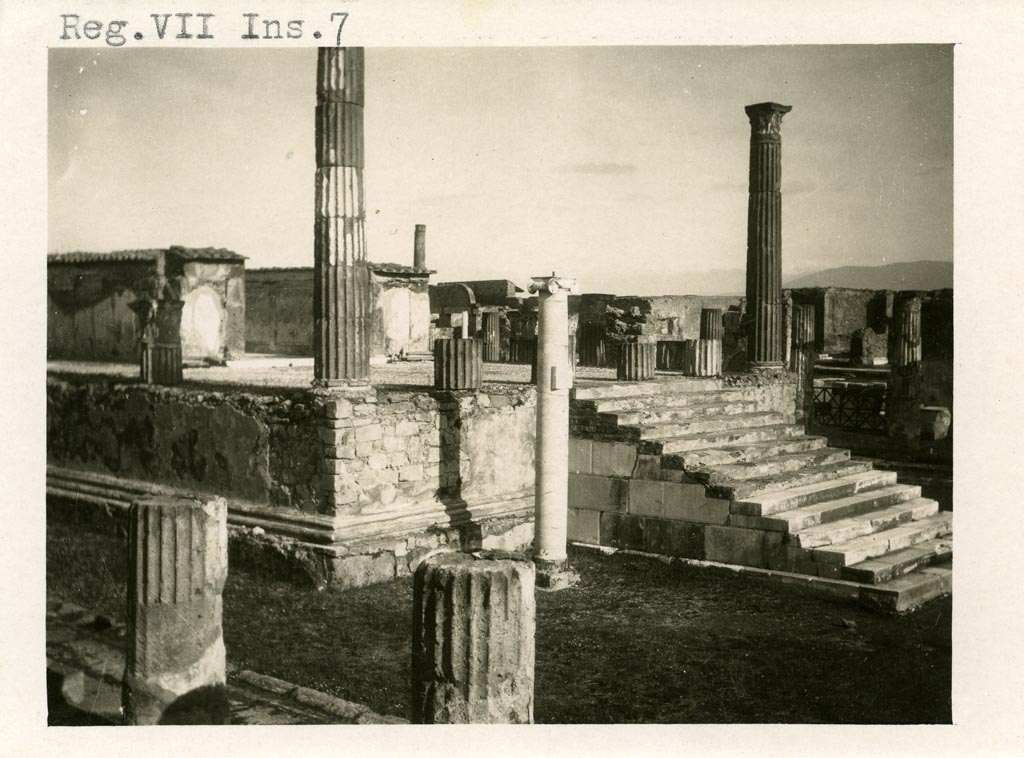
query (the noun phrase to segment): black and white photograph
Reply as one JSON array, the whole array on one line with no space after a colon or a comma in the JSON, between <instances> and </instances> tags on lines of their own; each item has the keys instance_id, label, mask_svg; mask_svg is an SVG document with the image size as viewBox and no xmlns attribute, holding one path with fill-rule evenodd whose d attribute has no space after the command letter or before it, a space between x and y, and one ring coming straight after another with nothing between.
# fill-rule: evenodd
<instances>
[{"instance_id":1,"label":"black and white photograph","mask_svg":"<svg viewBox=\"0 0 1024 758\"><path fill-rule=\"evenodd\" d=\"M1004 260L965 238L989 202L960 188L980 171L985 142L960 94L977 71L977 46L940 32L818 38L675 34L564 34L419 34L360 30L362 4L212 8L54 7L41 14L36 70L39 226L11 252L34 267L31 304L46 357L29 380L40 400L20 410L40 449L15 476L33 477L32 542L17 548L39 577L23 616L37 627L38 730L72 744L163 733L110 727L173 725L198 750L201 734L280 735L262 749L286 755L292 727L361 726L359 754L381 754L444 734L419 725L521 725L435 754L514 749L521 733L545 755L602 755L600 726L644 755L663 751L695 725L760 725L781 741L717 746L720 754L785 754L787 728L844 726L848 744L794 743L788 754L879 754L857 742L855 727L895 727L898 755L953 750L939 735L978 723L985 683L968 684L985 637L962 632L970 622L1000 638L1013 632L980 616L1014 619L1021 593L978 590L987 537L1013 543L1012 484L985 480L991 448L1012 448L997 404L1002 378L979 383L979 362L1013 363L1018 314L997 333L983 320L1017 272L979 299L980 273ZM460 4L459 24L485 31L494 9ZM964 534L954 596L954 498ZM556 726L582 736L574 747L558 747ZM980 754L1000 754L1018 737L1003 735ZM652 2L666 24L683 11Z\"/></svg>"}]
</instances>

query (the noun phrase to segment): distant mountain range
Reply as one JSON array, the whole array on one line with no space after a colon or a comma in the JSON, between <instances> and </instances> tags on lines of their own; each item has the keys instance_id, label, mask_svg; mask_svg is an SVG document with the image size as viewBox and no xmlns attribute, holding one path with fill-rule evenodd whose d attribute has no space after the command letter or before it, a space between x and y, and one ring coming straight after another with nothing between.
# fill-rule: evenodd
<instances>
[{"instance_id":1,"label":"distant mountain range","mask_svg":"<svg viewBox=\"0 0 1024 758\"><path fill-rule=\"evenodd\" d=\"M863 289L920 290L932 290L953 287L953 263L938 261L916 261L918 262L895 263L876 266L842 266L802 275L784 282L785 288L816 287L839 287Z\"/></svg>"}]
</instances>

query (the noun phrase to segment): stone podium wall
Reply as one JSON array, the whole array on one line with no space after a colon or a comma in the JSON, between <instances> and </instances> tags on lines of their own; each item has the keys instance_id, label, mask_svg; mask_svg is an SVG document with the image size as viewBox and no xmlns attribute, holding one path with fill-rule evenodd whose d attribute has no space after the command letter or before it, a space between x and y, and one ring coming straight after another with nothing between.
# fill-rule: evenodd
<instances>
[{"instance_id":1,"label":"stone podium wall","mask_svg":"<svg viewBox=\"0 0 1024 758\"><path fill-rule=\"evenodd\" d=\"M532 386L486 388L480 392L401 391L378 388L361 401L333 400L329 394L300 390L263 393L215 391L200 387L154 387L99 378L47 378L47 463L221 495L257 504L324 514L357 514L387 506L454 497L475 501L497 500L533 488L535 394Z\"/></svg>"}]
</instances>

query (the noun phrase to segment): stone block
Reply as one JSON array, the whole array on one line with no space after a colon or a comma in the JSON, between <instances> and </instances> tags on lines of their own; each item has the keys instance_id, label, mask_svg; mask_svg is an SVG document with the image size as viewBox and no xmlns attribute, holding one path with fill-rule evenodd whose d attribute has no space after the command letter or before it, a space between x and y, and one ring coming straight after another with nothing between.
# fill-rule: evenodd
<instances>
[{"instance_id":1,"label":"stone block","mask_svg":"<svg viewBox=\"0 0 1024 758\"><path fill-rule=\"evenodd\" d=\"M622 513L610 512L600 513L600 544L605 546L638 550L644 550L644 538L645 518Z\"/></svg>"},{"instance_id":2,"label":"stone block","mask_svg":"<svg viewBox=\"0 0 1024 758\"><path fill-rule=\"evenodd\" d=\"M357 428L355 432L355 440L358 442L362 442L378 440L382 439L382 428L378 425L371 425Z\"/></svg>"},{"instance_id":3,"label":"stone block","mask_svg":"<svg viewBox=\"0 0 1024 758\"><path fill-rule=\"evenodd\" d=\"M394 579L396 575L396 559L393 552L386 551L374 554L341 556L334 561L333 570L334 579L339 589L359 587Z\"/></svg>"},{"instance_id":4,"label":"stone block","mask_svg":"<svg viewBox=\"0 0 1024 758\"><path fill-rule=\"evenodd\" d=\"M657 455L638 454L635 467L632 474L632 478L655 480L662 479L661 472L661 457Z\"/></svg>"},{"instance_id":5,"label":"stone block","mask_svg":"<svg viewBox=\"0 0 1024 758\"><path fill-rule=\"evenodd\" d=\"M598 475L627 477L631 476L636 463L637 451L635 446L625 443L593 441L592 446L592 473Z\"/></svg>"},{"instance_id":6,"label":"stone block","mask_svg":"<svg viewBox=\"0 0 1024 758\"><path fill-rule=\"evenodd\" d=\"M378 449L379 443L372 441L358 442L354 447L354 455L358 458L367 458Z\"/></svg>"},{"instance_id":7,"label":"stone block","mask_svg":"<svg viewBox=\"0 0 1024 758\"><path fill-rule=\"evenodd\" d=\"M413 482L422 480L424 477L424 471L423 466L419 464L403 466L398 472L399 481L404 481Z\"/></svg>"},{"instance_id":8,"label":"stone block","mask_svg":"<svg viewBox=\"0 0 1024 758\"><path fill-rule=\"evenodd\" d=\"M396 425L395 435L399 437L404 437L419 434L419 425L414 421L407 420L399 422L397 426Z\"/></svg>"},{"instance_id":9,"label":"stone block","mask_svg":"<svg viewBox=\"0 0 1024 758\"><path fill-rule=\"evenodd\" d=\"M569 473L586 474L592 474L592 440L570 437L569 442Z\"/></svg>"},{"instance_id":10,"label":"stone block","mask_svg":"<svg viewBox=\"0 0 1024 758\"><path fill-rule=\"evenodd\" d=\"M621 511L625 510L628 497L628 480L602 476L575 474L569 474L568 507L587 510L608 511Z\"/></svg>"},{"instance_id":11,"label":"stone block","mask_svg":"<svg viewBox=\"0 0 1024 758\"><path fill-rule=\"evenodd\" d=\"M337 429L325 426L318 429L318 437L321 442L327 445L343 445L346 441L348 432L343 429Z\"/></svg>"},{"instance_id":12,"label":"stone block","mask_svg":"<svg viewBox=\"0 0 1024 758\"><path fill-rule=\"evenodd\" d=\"M704 528L702 524L663 519L646 519L643 532L644 550L656 554L700 560L704 558Z\"/></svg>"},{"instance_id":13,"label":"stone block","mask_svg":"<svg viewBox=\"0 0 1024 758\"><path fill-rule=\"evenodd\" d=\"M705 529L705 552L706 560L732 564L764 568L768 565L768 559L763 531L724 526L708 525Z\"/></svg>"},{"instance_id":14,"label":"stone block","mask_svg":"<svg viewBox=\"0 0 1024 758\"><path fill-rule=\"evenodd\" d=\"M629 484L628 512L635 515L661 518L665 516L665 500L664 491L665 485L662 481L630 479Z\"/></svg>"},{"instance_id":15,"label":"stone block","mask_svg":"<svg viewBox=\"0 0 1024 758\"><path fill-rule=\"evenodd\" d=\"M666 482L664 486L664 513L666 518L721 525L728 521L730 510L730 501L705 497L704 485Z\"/></svg>"},{"instance_id":16,"label":"stone block","mask_svg":"<svg viewBox=\"0 0 1024 758\"><path fill-rule=\"evenodd\" d=\"M592 544L600 544L601 539L600 526L601 511L568 508L567 534L570 541Z\"/></svg>"},{"instance_id":17,"label":"stone block","mask_svg":"<svg viewBox=\"0 0 1024 758\"><path fill-rule=\"evenodd\" d=\"M383 453L376 453L369 456L366 461L369 468L373 470L378 471L385 469L388 464L388 456Z\"/></svg>"}]
</instances>

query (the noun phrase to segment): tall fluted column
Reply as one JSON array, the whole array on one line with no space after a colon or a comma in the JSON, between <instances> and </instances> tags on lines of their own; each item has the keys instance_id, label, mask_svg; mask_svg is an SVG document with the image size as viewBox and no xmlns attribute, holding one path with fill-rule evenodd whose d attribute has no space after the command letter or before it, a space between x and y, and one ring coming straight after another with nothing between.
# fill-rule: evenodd
<instances>
[{"instance_id":1,"label":"tall fluted column","mask_svg":"<svg viewBox=\"0 0 1024 758\"><path fill-rule=\"evenodd\" d=\"M791 366L797 377L796 401L796 421L806 423L813 408L813 370L814 358L815 310L813 305L804 305L794 304L792 308L791 337Z\"/></svg>"},{"instance_id":2,"label":"tall fluted column","mask_svg":"<svg viewBox=\"0 0 1024 758\"><path fill-rule=\"evenodd\" d=\"M746 283L746 305L748 317L747 359L753 370L780 371L783 367L783 314L781 274L781 124L783 115L791 110L791 106L769 102L747 106L745 110L751 124Z\"/></svg>"},{"instance_id":3,"label":"tall fluted column","mask_svg":"<svg viewBox=\"0 0 1024 758\"><path fill-rule=\"evenodd\" d=\"M414 576L412 664L412 721L416 723L533 723L533 693L535 658L535 567L522 555L483 552L474 554L452 553L430 556L419 565Z\"/></svg>"},{"instance_id":4,"label":"tall fluted column","mask_svg":"<svg viewBox=\"0 0 1024 758\"><path fill-rule=\"evenodd\" d=\"M327 386L368 383L369 378L369 274L366 262L365 228L363 128L364 79L363 48L319 48L318 53L316 123L316 184L314 274L314 377L317 384Z\"/></svg>"},{"instance_id":5,"label":"tall fluted column","mask_svg":"<svg viewBox=\"0 0 1024 758\"><path fill-rule=\"evenodd\" d=\"M185 723L229 723L230 716L225 685L225 651L222 633L222 593L227 573L227 545L226 502L221 498L205 501L173 497L149 497L132 504L129 513L129 559L127 649L123 689L125 721L130 724Z\"/></svg>"},{"instance_id":6,"label":"tall fluted column","mask_svg":"<svg viewBox=\"0 0 1024 758\"><path fill-rule=\"evenodd\" d=\"M538 567L538 585L552 589L557 589L574 584L577 578L567 567L569 393L573 381L568 349L569 338L568 295L578 293L576 279L553 276L534 278L528 289L539 294L538 313L537 377L537 410L534 559Z\"/></svg>"}]
</instances>

